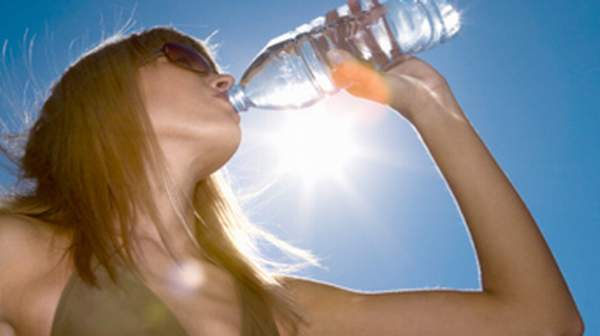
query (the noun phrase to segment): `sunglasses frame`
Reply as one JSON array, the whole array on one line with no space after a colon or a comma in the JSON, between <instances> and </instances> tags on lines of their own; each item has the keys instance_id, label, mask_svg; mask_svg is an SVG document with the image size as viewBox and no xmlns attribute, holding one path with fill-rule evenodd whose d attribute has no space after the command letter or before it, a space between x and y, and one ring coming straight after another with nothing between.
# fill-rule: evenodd
<instances>
[{"instance_id":1,"label":"sunglasses frame","mask_svg":"<svg viewBox=\"0 0 600 336\"><path fill-rule=\"evenodd\" d=\"M170 42L164 43L160 49L156 51L146 63L147 63L161 56L165 56L171 63L184 69L196 72L203 75L207 75L211 73L219 73L213 68L212 64L203 54L192 48L178 43ZM168 50L168 48L177 49L187 55L188 60L191 60L193 65L187 65L181 62L172 55ZM202 66L194 67L193 64Z\"/></svg>"}]
</instances>

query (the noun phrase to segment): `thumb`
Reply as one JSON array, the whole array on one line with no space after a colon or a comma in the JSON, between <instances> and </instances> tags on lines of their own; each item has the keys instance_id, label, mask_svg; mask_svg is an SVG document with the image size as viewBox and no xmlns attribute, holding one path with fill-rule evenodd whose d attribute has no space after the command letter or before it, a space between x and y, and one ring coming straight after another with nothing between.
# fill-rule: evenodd
<instances>
[{"instance_id":1,"label":"thumb","mask_svg":"<svg viewBox=\"0 0 600 336\"><path fill-rule=\"evenodd\" d=\"M345 50L341 49L330 49L327 53L326 55L330 64L334 67L340 64L345 62L354 60L354 56L352 54Z\"/></svg>"},{"instance_id":2,"label":"thumb","mask_svg":"<svg viewBox=\"0 0 600 336\"><path fill-rule=\"evenodd\" d=\"M339 49L333 49L327 52L327 57L330 62L332 69L332 78L336 87L347 90L350 94L384 104L389 104L390 100L390 90L386 81L383 75L368 65L353 57L349 52Z\"/></svg>"},{"instance_id":3,"label":"thumb","mask_svg":"<svg viewBox=\"0 0 600 336\"><path fill-rule=\"evenodd\" d=\"M346 89L350 87L355 84L352 78L350 69L357 69L356 64L357 62L352 55L348 52L342 49L331 49L326 54L330 67L332 71L332 75L335 85L339 88Z\"/></svg>"}]
</instances>

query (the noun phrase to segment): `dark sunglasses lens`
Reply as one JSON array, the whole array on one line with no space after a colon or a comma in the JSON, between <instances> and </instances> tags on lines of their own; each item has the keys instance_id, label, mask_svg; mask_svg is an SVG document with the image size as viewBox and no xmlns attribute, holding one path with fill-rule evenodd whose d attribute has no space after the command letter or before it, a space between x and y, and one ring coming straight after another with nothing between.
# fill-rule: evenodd
<instances>
[{"instance_id":1,"label":"dark sunglasses lens","mask_svg":"<svg viewBox=\"0 0 600 336\"><path fill-rule=\"evenodd\" d=\"M163 51L170 61L171 61L191 70L196 71L202 73L209 73L211 69L211 65L200 53L189 47L171 43L166 43L163 47Z\"/></svg>"}]
</instances>

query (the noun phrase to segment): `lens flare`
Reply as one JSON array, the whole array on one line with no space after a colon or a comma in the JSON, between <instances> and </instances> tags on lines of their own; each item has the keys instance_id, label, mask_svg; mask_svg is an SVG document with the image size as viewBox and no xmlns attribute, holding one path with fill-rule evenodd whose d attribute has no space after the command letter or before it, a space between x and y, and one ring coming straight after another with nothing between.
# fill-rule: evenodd
<instances>
[{"instance_id":1,"label":"lens flare","mask_svg":"<svg viewBox=\"0 0 600 336\"><path fill-rule=\"evenodd\" d=\"M184 261L181 265L174 265L169 271L169 275L171 286L171 290L176 293L180 293L182 295L188 294L199 290L202 286L205 280L204 272L199 262L193 259L189 259Z\"/></svg>"},{"instance_id":2,"label":"lens flare","mask_svg":"<svg viewBox=\"0 0 600 336\"><path fill-rule=\"evenodd\" d=\"M391 91L383 75L365 64L353 59L341 61L333 70L332 77L336 86L345 89L351 94L360 97L378 102L386 105L390 103Z\"/></svg>"}]
</instances>

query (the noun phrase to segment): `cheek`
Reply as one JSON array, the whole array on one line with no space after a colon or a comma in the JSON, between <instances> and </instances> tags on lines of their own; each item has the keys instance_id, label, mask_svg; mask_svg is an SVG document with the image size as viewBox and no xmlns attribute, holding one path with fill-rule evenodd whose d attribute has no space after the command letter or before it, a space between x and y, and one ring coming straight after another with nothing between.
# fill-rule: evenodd
<instances>
[{"instance_id":1,"label":"cheek","mask_svg":"<svg viewBox=\"0 0 600 336\"><path fill-rule=\"evenodd\" d=\"M201 79L188 71L164 62L152 68L144 69L140 75L141 85L145 102L149 110L181 110L190 109L190 106L194 106L202 103L202 95L208 89L203 87Z\"/></svg>"},{"instance_id":2,"label":"cheek","mask_svg":"<svg viewBox=\"0 0 600 336\"><path fill-rule=\"evenodd\" d=\"M161 66L147 72L142 76L143 92L146 111L158 136L162 138L176 138L180 140L209 143L217 146L230 142L239 143L239 126L215 99L207 94L212 91L199 78L185 70L166 66Z\"/></svg>"},{"instance_id":3,"label":"cheek","mask_svg":"<svg viewBox=\"0 0 600 336\"><path fill-rule=\"evenodd\" d=\"M207 123L216 123L222 119L219 114L214 111L210 107L209 97L203 97L202 92L192 89L188 86L178 85L181 83L175 83L172 85L153 85L152 89L148 91L145 101L145 107L149 117L156 128L188 128Z\"/></svg>"},{"instance_id":4,"label":"cheek","mask_svg":"<svg viewBox=\"0 0 600 336\"><path fill-rule=\"evenodd\" d=\"M146 96L147 106L148 110L172 110L176 111L181 110L191 105L193 105L198 98L196 94L191 94L196 90L190 89L189 85L185 85L179 81L175 81L171 83L167 82L157 82L151 85Z\"/></svg>"}]
</instances>

